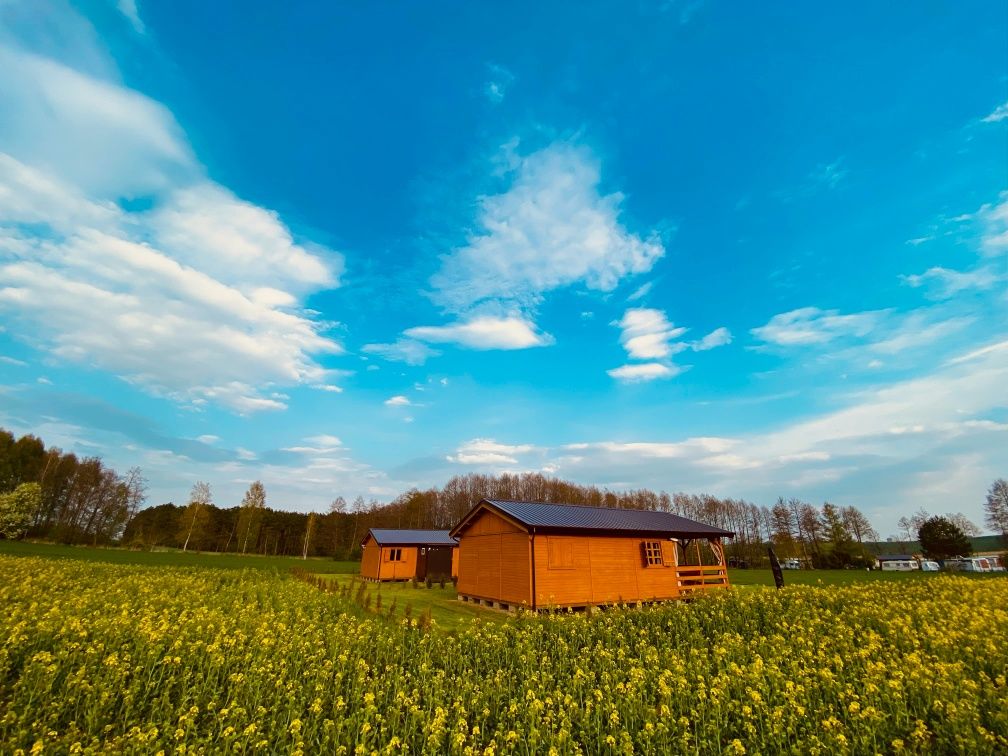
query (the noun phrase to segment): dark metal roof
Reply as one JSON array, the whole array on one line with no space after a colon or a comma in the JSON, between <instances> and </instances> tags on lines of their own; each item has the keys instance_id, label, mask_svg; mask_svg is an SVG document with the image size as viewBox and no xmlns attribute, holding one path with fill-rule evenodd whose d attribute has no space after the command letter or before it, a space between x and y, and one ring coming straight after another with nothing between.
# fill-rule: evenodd
<instances>
[{"instance_id":1,"label":"dark metal roof","mask_svg":"<svg viewBox=\"0 0 1008 756\"><path fill-rule=\"evenodd\" d=\"M734 537L734 533L667 512L582 506L577 505L483 499L481 503L486 503L527 527L557 530L586 531L621 531L631 533L649 533L671 537ZM452 531L457 533L459 525Z\"/></svg>"},{"instance_id":2,"label":"dark metal roof","mask_svg":"<svg viewBox=\"0 0 1008 756\"><path fill-rule=\"evenodd\" d=\"M370 535L379 545L412 546L457 546L457 541L449 535L449 531L443 530L395 529L387 529L373 528L368 531Z\"/></svg>"},{"instance_id":3,"label":"dark metal roof","mask_svg":"<svg viewBox=\"0 0 1008 756\"><path fill-rule=\"evenodd\" d=\"M889 555L881 555L876 558L880 561L895 561L899 560L904 561L912 561L916 558L912 555L908 554L891 554Z\"/></svg>"}]
</instances>

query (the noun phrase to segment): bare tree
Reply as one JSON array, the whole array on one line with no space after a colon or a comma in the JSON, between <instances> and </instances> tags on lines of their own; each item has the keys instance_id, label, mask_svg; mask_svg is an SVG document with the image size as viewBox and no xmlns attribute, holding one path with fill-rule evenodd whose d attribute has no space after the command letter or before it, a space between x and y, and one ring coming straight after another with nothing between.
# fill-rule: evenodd
<instances>
[{"instance_id":1,"label":"bare tree","mask_svg":"<svg viewBox=\"0 0 1008 756\"><path fill-rule=\"evenodd\" d=\"M1004 479L998 479L993 482L987 494L984 506L985 514L985 524L994 531L1001 534L1006 546L1008 546L1008 482Z\"/></svg>"},{"instance_id":2,"label":"bare tree","mask_svg":"<svg viewBox=\"0 0 1008 756\"><path fill-rule=\"evenodd\" d=\"M865 540L872 541L879 541L879 535L873 527L867 517L856 507L853 505L841 508L841 515L844 524L850 534L862 546Z\"/></svg>"},{"instance_id":3,"label":"bare tree","mask_svg":"<svg viewBox=\"0 0 1008 756\"><path fill-rule=\"evenodd\" d=\"M961 513L951 513L945 516L951 522L957 526L963 533L969 537L975 537L981 535L981 529L974 523Z\"/></svg>"}]
</instances>

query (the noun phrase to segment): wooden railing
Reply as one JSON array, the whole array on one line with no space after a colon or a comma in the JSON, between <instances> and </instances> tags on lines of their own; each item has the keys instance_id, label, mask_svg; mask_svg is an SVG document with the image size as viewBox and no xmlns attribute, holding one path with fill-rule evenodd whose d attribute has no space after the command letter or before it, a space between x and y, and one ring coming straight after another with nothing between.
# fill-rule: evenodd
<instances>
[{"instance_id":1,"label":"wooden railing","mask_svg":"<svg viewBox=\"0 0 1008 756\"><path fill-rule=\"evenodd\" d=\"M717 565L711 566L680 566L676 568L680 593L684 595L689 595L694 593L725 588L729 586L726 567Z\"/></svg>"}]
</instances>

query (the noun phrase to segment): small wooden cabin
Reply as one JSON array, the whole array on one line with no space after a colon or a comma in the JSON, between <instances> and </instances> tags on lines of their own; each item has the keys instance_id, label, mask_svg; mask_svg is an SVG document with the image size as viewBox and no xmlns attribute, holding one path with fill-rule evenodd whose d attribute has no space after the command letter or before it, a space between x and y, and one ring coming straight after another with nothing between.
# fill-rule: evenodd
<instances>
[{"instance_id":1,"label":"small wooden cabin","mask_svg":"<svg viewBox=\"0 0 1008 756\"><path fill-rule=\"evenodd\" d=\"M457 575L457 541L443 530L381 529L372 527L362 541L361 576L373 580L425 580L428 576L434 579L447 578Z\"/></svg>"},{"instance_id":2,"label":"small wooden cabin","mask_svg":"<svg viewBox=\"0 0 1008 756\"><path fill-rule=\"evenodd\" d=\"M573 607L674 599L729 586L722 539L734 537L734 533L666 512L482 499L449 533L459 541L458 598L505 609L526 608Z\"/></svg>"}]
</instances>

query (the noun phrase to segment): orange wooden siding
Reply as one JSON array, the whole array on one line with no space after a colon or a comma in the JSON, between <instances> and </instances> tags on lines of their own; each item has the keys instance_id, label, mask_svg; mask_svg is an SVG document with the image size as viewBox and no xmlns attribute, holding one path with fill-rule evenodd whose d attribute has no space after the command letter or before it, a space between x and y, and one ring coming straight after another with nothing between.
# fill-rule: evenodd
<instances>
[{"instance_id":1,"label":"orange wooden siding","mask_svg":"<svg viewBox=\"0 0 1008 756\"><path fill-rule=\"evenodd\" d=\"M492 512L484 511L467 528L458 546L458 578L457 589L459 594L519 605L531 606L529 536L524 531Z\"/></svg>"},{"instance_id":2,"label":"orange wooden siding","mask_svg":"<svg viewBox=\"0 0 1008 756\"><path fill-rule=\"evenodd\" d=\"M413 546L379 547L373 539L369 538L363 547L360 574L364 577L380 580L409 580L415 576L417 567L417 547ZM392 549L401 550L401 561L390 561Z\"/></svg>"},{"instance_id":3,"label":"orange wooden siding","mask_svg":"<svg viewBox=\"0 0 1008 756\"><path fill-rule=\"evenodd\" d=\"M678 557L673 542L663 541L660 550L664 564L648 565L644 555L644 537L603 537L536 535L535 540L535 582L537 607L570 606L673 599L709 587L719 587L727 582L723 567L706 567L702 573L683 575L683 569L676 567ZM691 582L688 586L681 585L685 578Z\"/></svg>"},{"instance_id":4,"label":"orange wooden siding","mask_svg":"<svg viewBox=\"0 0 1008 756\"><path fill-rule=\"evenodd\" d=\"M363 547L362 553L360 575L364 577L377 579L378 575L378 569L380 554L380 549L374 540L369 536Z\"/></svg>"},{"instance_id":5,"label":"orange wooden siding","mask_svg":"<svg viewBox=\"0 0 1008 756\"><path fill-rule=\"evenodd\" d=\"M452 556L451 573L452 577L457 577L459 573L458 574L459 554L459 550L457 546L452 548Z\"/></svg>"}]
</instances>

